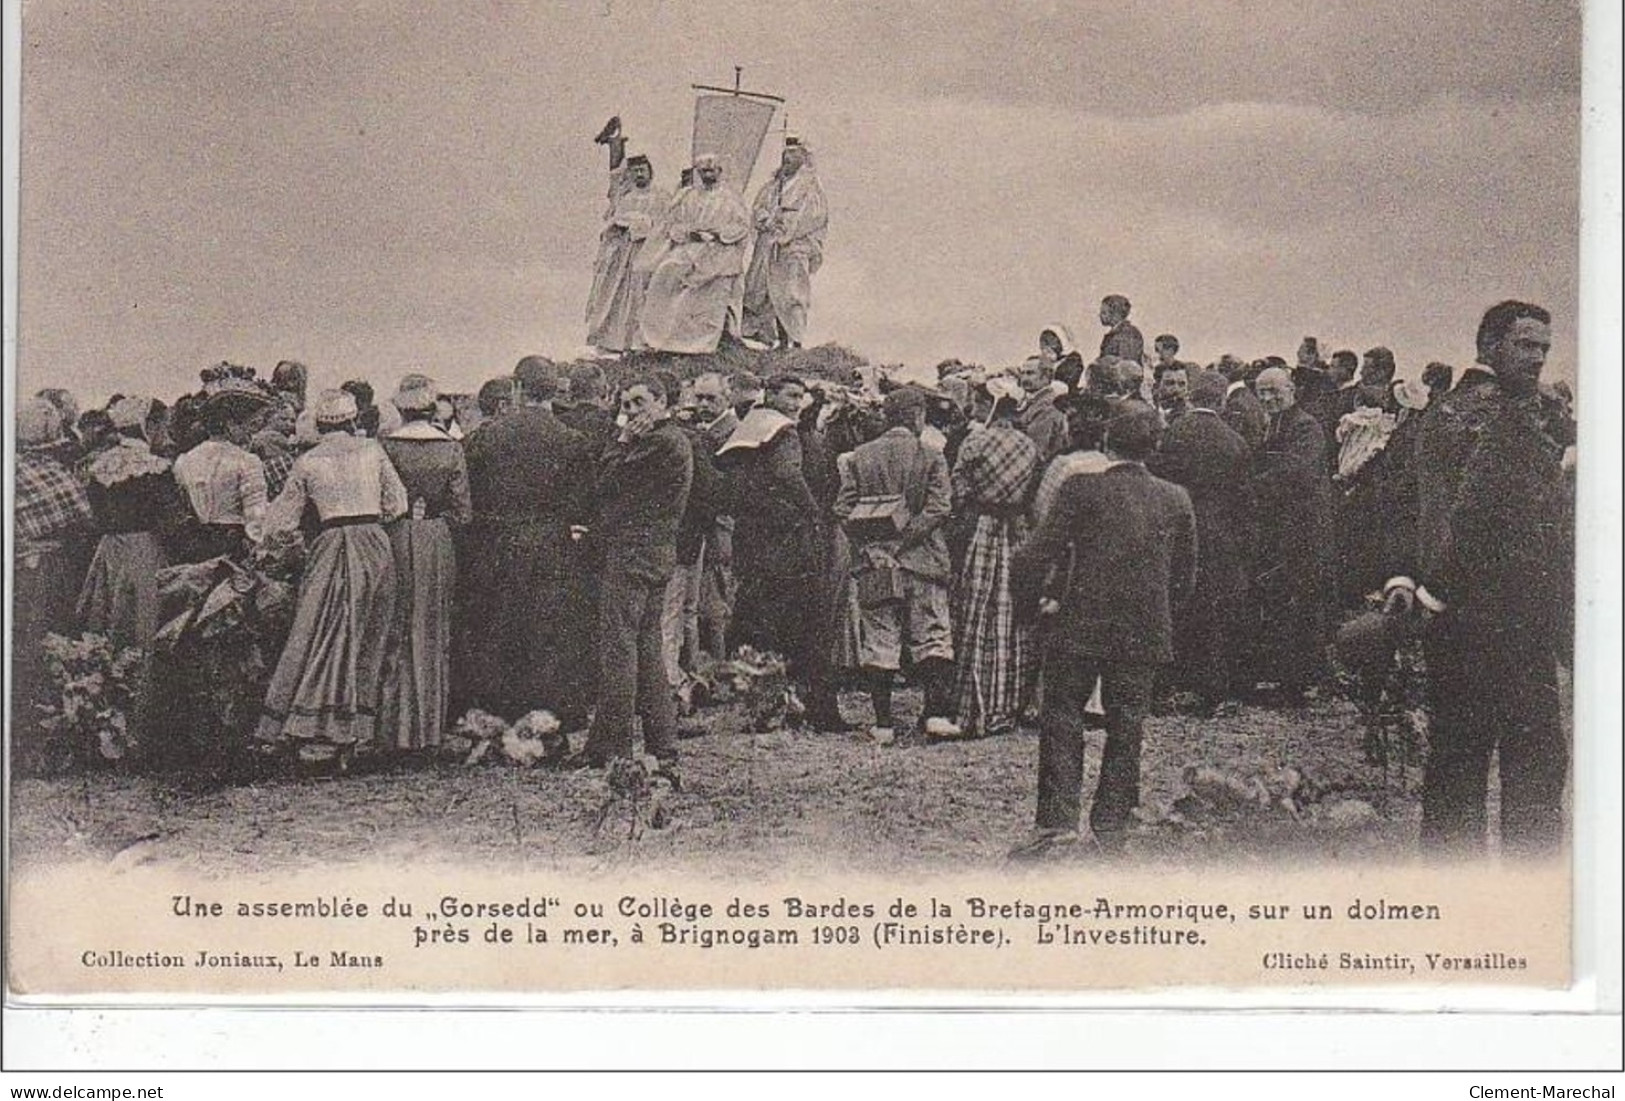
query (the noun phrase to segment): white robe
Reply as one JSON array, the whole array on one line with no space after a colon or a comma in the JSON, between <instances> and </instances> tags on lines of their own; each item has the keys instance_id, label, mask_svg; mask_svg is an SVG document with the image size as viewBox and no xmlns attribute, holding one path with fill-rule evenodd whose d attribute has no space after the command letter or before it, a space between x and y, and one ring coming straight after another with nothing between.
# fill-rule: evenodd
<instances>
[{"instance_id":1,"label":"white robe","mask_svg":"<svg viewBox=\"0 0 1625 1101\"><path fill-rule=\"evenodd\" d=\"M586 308L587 344L602 350L616 352L638 348L638 324L650 271L645 259L656 250L647 243L658 236L666 210L671 202L670 193L654 185L636 188L624 167L612 171L609 192L610 203L594 269L594 277Z\"/></svg>"},{"instance_id":2,"label":"white robe","mask_svg":"<svg viewBox=\"0 0 1625 1101\"><path fill-rule=\"evenodd\" d=\"M804 341L810 304L811 277L820 267L829 211L812 165L804 165L786 180L778 172L759 191L753 205L753 223L759 230L752 259L745 281L743 335L776 344L780 326L793 344Z\"/></svg>"},{"instance_id":3,"label":"white robe","mask_svg":"<svg viewBox=\"0 0 1625 1101\"><path fill-rule=\"evenodd\" d=\"M654 258L641 317L641 335L644 345L655 350L692 354L714 353L736 302L738 282L744 266L750 217L740 196L721 183L709 190L696 185L679 191L666 216L666 241L659 255ZM690 241L693 232L715 234L716 240Z\"/></svg>"}]
</instances>

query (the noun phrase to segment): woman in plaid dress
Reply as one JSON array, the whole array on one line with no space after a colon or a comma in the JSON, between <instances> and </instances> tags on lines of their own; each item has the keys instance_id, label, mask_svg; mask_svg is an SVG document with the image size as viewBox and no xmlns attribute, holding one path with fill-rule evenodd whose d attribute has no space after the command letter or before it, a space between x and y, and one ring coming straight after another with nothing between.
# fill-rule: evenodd
<instances>
[{"instance_id":1,"label":"woman in plaid dress","mask_svg":"<svg viewBox=\"0 0 1625 1101\"><path fill-rule=\"evenodd\" d=\"M952 474L954 510L971 527L968 543L957 577L953 598L954 646L958 659L956 692L959 724L967 734L998 734L1013 728L1037 669L1037 653L1025 627L1017 624L1010 584L1011 559L1023 533L1023 517L1041 468L1041 454L1033 440L1013 425L1020 389L1006 379L994 379L974 390L974 419L986 425L968 436L961 447Z\"/></svg>"},{"instance_id":2,"label":"woman in plaid dress","mask_svg":"<svg viewBox=\"0 0 1625 1101\"><path fill-rule=\"evenodd\" d=\"M21 401L16 412L17 455L14 506L15 535L11 597L13 604L13 662L10 709L15 732L13 748L31 754L38 738L36 705L49 697L51 682L43 648L46 635L71 631L79 582L72 561L72 547L87 540L94 528L93 512L83 486L56 456L67 438L63 416L49 400L38 397Z\"/></svg>"}]
</instances>

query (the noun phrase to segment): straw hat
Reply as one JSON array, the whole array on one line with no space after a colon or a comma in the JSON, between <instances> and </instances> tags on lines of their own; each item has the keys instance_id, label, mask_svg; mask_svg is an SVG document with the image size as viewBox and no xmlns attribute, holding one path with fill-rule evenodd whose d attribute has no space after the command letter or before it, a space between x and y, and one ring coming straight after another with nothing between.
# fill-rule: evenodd
<instances>
[{"instance_id":1,"label":"straw hat","mask_svg":"<svg viewBox=\"0 0 1625 1101\"><path fill-rule=\"evenodd\" d=\"M336 425L355 420L358 415L358 408L354 395L342 390L324 390L318 397L314 407L314 419L318 425Z\"/></svg>"},{"instance_id":2,"label":"straw hat","mask_svg":"<svg viewBox=\"0 0 1625 1101\"><path fill-rule=\"evenodd\" d=\"M227 416L238 419L246 419L262 411L271 403L271 396L263 385L253 378L251 369L223 362L201 372L205 399L204 412L211 417Z\"/></svg>"}]
</instances>

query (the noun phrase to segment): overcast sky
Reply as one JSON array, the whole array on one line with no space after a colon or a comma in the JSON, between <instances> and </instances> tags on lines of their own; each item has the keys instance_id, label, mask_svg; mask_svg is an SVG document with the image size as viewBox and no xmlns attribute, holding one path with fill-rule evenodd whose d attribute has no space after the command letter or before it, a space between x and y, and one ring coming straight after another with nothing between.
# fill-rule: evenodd
<instances>
[{"instance_id":1,"label":"overcast sky","mask_svg":"<svg viewBox=\"0 0 1625 1101\"><path fill-rule=\"evenodd\" d=\"M93 402L118 388L173 396L196 385L198 368L225 358L268 371L279 358L304 359L322 385L364 376L386 393L402 372L424 370L453 387L472 387L530 352L576 355L604 200L604 152L589 140L612 112L670 186L688 150L693 82L730 83L737 63L747 87L787 97L790 126L811 144L833 213L824 268L815 279L810 340L842 342L876 361L924 367L950 355L996 365L1020 360L1045 322L1064 321L1092 352L1102 294L1125 293L1144 332L1176 332L1191 359L1292 353L1305 333L1331 348L1389 344L1407 375L1431 359L1467 364L1478 313L1503 296L1541 300L1558 315L1552 374L1572 377L1576 345L1580 28L1578 6L1565 0L1116 2L918 3L405 0L28 0L24 15L19 388L68 383Z\"/></svg>"}]
</instances>

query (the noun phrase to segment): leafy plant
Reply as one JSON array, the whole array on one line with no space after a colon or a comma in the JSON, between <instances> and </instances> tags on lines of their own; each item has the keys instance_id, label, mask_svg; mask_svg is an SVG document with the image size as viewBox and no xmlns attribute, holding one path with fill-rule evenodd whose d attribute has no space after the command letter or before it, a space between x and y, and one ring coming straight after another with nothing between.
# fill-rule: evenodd
<instances>
[{"instance_id":1,"label":"leafy plant","mask_svg":"<svg viewBox=\"0 0 1625 1101\"><path fill-rule=\"evenodd\" d=\"M273 536L245 557L222 556L159 570L159 599L165 616L153 643L175 673L177 696L169 701L195 753L211 757L245 748L295 614L298 582L306 551L297 533Z\"/></svg>"},{"instance_id":2,"label":"leafy plant","mask_svg":"<svg viewBox=\"0 0 1625 1101\"><path fill-rule=\"evenodd\" d=\"M44 648L54 699L39 706L43 716L38 726L45 735L37 763L46 772L95 761L118 761L133 755L138 748L130 732L129 717L141 686L145 656L139 647L116 648L107 636L87 632L75 638L53 633L46 635Z\"/></svg>"},{"instance_id":3,"label":"leafy plant","mask_svg":"<svg viewBox=\"0 0 1625 1101\"><path fill-rule=\"evenodd\" d=\"M801 717L805 710L788 675L785 659L776 654L741 645L732 659L705 663L693 673L692 701L696 707L737 702L745 704L750 716L750 728L756 732L765 732L783 727Z\"/></svg>"}]
</instances>

